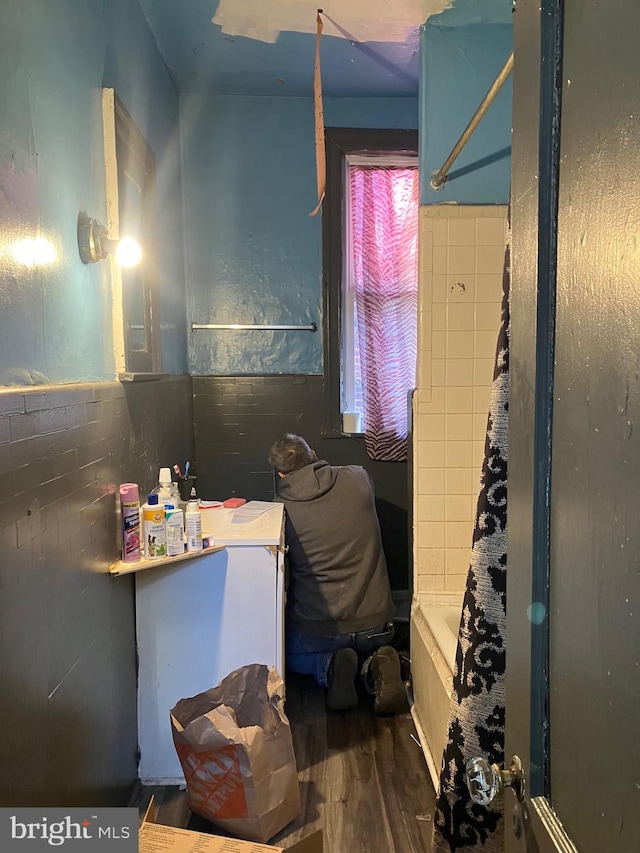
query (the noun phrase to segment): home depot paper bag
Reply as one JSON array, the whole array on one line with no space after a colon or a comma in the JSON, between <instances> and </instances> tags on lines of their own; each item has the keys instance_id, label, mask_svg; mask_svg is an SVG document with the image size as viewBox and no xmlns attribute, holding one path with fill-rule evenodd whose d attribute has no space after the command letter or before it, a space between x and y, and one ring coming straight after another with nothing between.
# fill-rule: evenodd
<instances>
[{"instance_id":1,"label":"home depot paper bag","mask_svg":"<svg viewBox=\"0 0 640 853\"><path fill-rule=\"evenodd\" d=\"M170 713L174 744L187 782L187 801L190 809L237 837L264 843L300 814L301 810L296 764L289 722L284 713L283 680L276 670L259 664L251 664L233 671L215 687L194 697L180 700Z\"/></svg>"}]
</instances>

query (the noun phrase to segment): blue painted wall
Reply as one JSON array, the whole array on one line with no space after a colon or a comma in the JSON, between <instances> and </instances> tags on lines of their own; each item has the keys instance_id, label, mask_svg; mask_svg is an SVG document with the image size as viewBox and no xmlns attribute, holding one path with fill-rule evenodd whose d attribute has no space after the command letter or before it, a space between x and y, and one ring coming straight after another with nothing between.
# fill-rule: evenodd
<instances>
[{"instance_id":1,"label":"blue painted wall","mask_svg":"<svg viewBox=\"0 0 640 853\"><path fill-rule=\"evenodd\" d=\"M0 384L31 380L57 383L114 378L111 329L111 299L106 263L84 267L78 256L75 225L80 208L106 222L101 105L101 86L114 86L156 153L160 202L158 216L163 326L163 369L176 374L186 370L185 312L178 139L178 98L138 4L127 0L34 0L4 3L0 31L0 337ZM10 255L13 242L42 234L56 247L57 261L49 266L28 267L15 262Z\"/></svg>"},{"instance_id":2,"label":"blue painted wall","mask_svg":"<svg viewBox=\"0 0 640 853\"><path fill-rule=\"evenodd\" d=\"M458 25L457 21L467 19L455 8L427 21L421 36L420 137L421 204L436 204L446 202L473 204L507 203L509 198L510 176L511 117L512 81L509 77L462 152L453 164L446 185L437 192L430 188L431 174L440 169L512 51L512 23L475 23ZM494 0L495 12L510 10L510 0ZM470 15L477 0L467 0L464 10Z\"/></svg>"},{"instance_id":3,"label":"blue painted wall","mask_svg":"<svg viewBox=\"0 0 640 853\"><path fill-rule=\"evenodd\" d=\"M181 127L184 157L185 237L189 323L318 324L318 332L198 331L189 334L189 368L193 375L277 374L282 373L315 374L322 373L322 291L321 216L309 217L317 201L316 184L313 99L307 98L263 97L215 97L193 94L181 96ZM418 99L325 99L325 126L417 128Z\"/></svg>"}]
</instances>

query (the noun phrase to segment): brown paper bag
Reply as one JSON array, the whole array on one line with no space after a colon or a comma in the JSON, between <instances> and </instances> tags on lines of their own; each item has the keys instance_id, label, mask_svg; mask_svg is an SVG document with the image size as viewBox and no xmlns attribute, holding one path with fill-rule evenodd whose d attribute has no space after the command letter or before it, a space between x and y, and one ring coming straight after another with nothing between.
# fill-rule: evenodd
<instances>
[{"instance_id":1,"label":"brown paper bag","mask_svg":"<svg viewBox=\"0 0 640 853\"><path fill-rule=\"evenodd\" d=\"M296 764L289 722L284 713L283 680L276 670L259 664L251 664L235 670L220 682L218 686L191 698L181 699L170 712L173 740L187 782L187 801L190 809L237 837L264 843L300 814L301 808Z\"/></svg>"}]
</instances>

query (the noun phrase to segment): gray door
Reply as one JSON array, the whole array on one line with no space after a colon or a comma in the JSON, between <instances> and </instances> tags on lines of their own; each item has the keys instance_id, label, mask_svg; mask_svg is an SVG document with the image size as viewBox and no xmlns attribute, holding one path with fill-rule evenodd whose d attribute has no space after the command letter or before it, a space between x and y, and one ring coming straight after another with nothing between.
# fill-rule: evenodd
<instances>
[{"instance_id":1,"label":"gray door","mask_svg":"<svg viewBox=\"0 0 640 853\"><path fill-rule=\"evenodd\" d=\"M640 3L636 0L517 0L515 15L512 217L513 234L510 427L509 440L508 599L506 757L521 756L528 792L517 818L518 840L510 816L517 800L506 790L505 850L578 851L582 853L635 853L640 850Z\"/></svg>"}]
</instances>

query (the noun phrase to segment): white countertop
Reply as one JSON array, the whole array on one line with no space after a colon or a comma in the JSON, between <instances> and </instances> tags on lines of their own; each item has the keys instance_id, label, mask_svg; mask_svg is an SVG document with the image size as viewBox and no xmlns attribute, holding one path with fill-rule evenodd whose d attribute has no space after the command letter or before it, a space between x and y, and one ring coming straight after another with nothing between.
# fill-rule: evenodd
<instances>
[{"instance_id":1,"label":"white countertop","mask_svg":"<svg viewBox=\"0 0 640 853\"><path fill-rule=\"evenodd\" d=\"M216 507L212 508L201 508L202 528L203 536L212 536L215 545L264 545L277 546L281 544L284 504L275 502L251 501L241 507L235 508ZM263 511L258 515L247 520L249 513Z\"/></svg>"}]
</instances>

